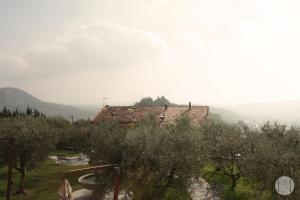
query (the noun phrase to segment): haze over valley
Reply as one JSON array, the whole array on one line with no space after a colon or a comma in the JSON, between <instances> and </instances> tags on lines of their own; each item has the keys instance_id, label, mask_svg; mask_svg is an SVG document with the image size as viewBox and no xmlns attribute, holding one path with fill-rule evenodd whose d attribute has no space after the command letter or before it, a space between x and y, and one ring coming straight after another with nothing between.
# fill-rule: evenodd
<instances>
[{"instance_id":1,"label":"haze over valley","mask_svg":"<svg viewBox=\"0 0 300 200\"><path fill-rule=\"evenodd\" d=\"M229 106L220 107L220 106L209 105L211 114L218 114L225 122L235 123L239 121L243 121L251 125L257 125L265 123L267 121L275 121L292 125L300 125L300 111L300 101L286 101L288 102L266 103L258 103ZM15 110L16 109L25 111L28 106L36 109L49 116L60 116L70 120L72 116L76 119L84 118L85 119L92 119L106 104L109 105L108 99L106 102L101 102L97 105L65 105L57 103L45 102L23 90L15 88L0 88L0 108L2 109L6 107L11 110ZM166 102L162 101L157 104L152 105L163 106L166 104L171 105L186 105L189 103L183 104L179 104L166 98ZM129 103L123 105L139 105L136 103ZM196 102L191 102L195 105L201 105ZM110 104L112 106L118 106L118 104ZM139 99L135 100L139 102Z\"/></svg>"}]
</instances>

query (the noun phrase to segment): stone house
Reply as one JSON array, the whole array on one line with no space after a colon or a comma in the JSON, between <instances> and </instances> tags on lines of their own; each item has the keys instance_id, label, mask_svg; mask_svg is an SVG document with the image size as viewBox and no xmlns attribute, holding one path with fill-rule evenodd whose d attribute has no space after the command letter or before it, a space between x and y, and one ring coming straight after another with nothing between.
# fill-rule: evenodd
<instances>
[{"instance_id":1,"label":"stone house","mask_svg":"<svg viewBox=\"0 0 300 200\"><path fill-rule=\"evenodd\" d=\"M97 122L104 118L113 119L119 120L118 121L123 124L128 124L135 123L149 115L152 115L162 122L167 123L173 123L176 118L182 114L186 114L196 122L200 122L204 120L209 114L209 106L192 106L190 102L188 106L168 106L166 105L162 107L152 106L147 107L129 106L105 106L95 117L91 122Z\"/></svg>"}]
</instances>

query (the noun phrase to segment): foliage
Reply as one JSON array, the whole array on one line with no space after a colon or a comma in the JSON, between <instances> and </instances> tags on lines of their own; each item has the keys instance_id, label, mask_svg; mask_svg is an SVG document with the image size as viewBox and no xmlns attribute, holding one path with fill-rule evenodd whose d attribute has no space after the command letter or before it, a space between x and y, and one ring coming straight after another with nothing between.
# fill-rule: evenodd
<instances>
[{"instance_id":1,"label":"foliage","mask_svg":"<svg viewBox=\"0 0 300 200\"><path fill-rule=\"evenodd\" d=\"M261 195L267 190L276 195L274 184L277 178L284 175L291 176L298 184L299 178L298 166L300 165L299 160L299 144L300 138L299 131L295 128L288 129L283 125L276 123L272 124L268 122L261 127L261 130L251 129L241 122L235 125L225 123L221 121L214 121L210 120L199 129L202 131L204 145L206 149L205 153L208 163L212 163L215 167L215 173L220 173L224 176L227 176L231 182L231 187L224 190L228 199L237 199L241 198L235 191L241 187L237 185L240 179L246 178L256 183L256 191ZM292 195L296 196L299 191L295 191Z\"/></svg>"},{"instance_id":2,"label":"foliage","mask_svg":"<svg viewBox=\"0 0 300 200\"><path fill-rule=\"evenodd\" d=\"M174 106L177 104L172 103L166 98L163 96L159 97L158 97L154 100L150 97L146 97L141 99L140 101L135 103L134 106L166 106L164 105L170 106Z\"/></svg>"},{"instance_id":3,"label":"foliage","mask_svg":"<svg viewBox=\"0 0 300 200\"><path fill-rule=\"evenodd\" d=\"M172 123L161 123L151 115L134 125L126 126L116 121L105 119L96 123L92 123L88 120L75 121L73 125L68 121L58 117L48 118L36 116L28 110L28 116L16 117L4 117L0 119L0 136L13 136L17 139L15 153L16 157L15 168L21 175L18 193L24 193L25 171L31 171L42 165L53 146L57 147L54 154L59 154L62 149L72 149L73 153L82 152L88 154L93 165L116 163L121 165L123 178L126 183L126 188L134 191L136 198L141 200L158 199L164 200L171 199L189 199L188 188L192 177L198 177L201 168L204 177L213 186L217 185L223 188L222 198L227 199L271 199L275 197L274 183L277 178L283 175L292 177L296 185L300 185L300 129L296 127L289 127L276 123L266 123L259 129L251 128L241 121L236 124L227 124L217 117L208 118L205 122L198 125L194 124L191 119L184 115L180 116ZM296 189L289 199L296 199L300 194L300 190L297 186Z\"/></svg>"},{"instance_id":4,"label":"foliage","mask_svg":"<svg viewBox=\"0 0 300 200\"><path fill-rule=\"evenodd\" d=\"M202 169L202 174L203 178L209 182L211 187L216 191L218 192L222 192L221 198L225 199L226 200L232 200L231 185L232 184L230 178L222 173L221 171L216 170L216 169L213 165L207 164ZM238 182L237 183L236 190L235 199L240 200L251 200L255 199L266 200L271 200L272 198L271 194L267 191L262 190L256 182L252 182L247 178L243 177L236 181Z\"/></svg>"},{"instance_id":5,"label":"foliage","mask_svg":"<svg viewBox=\"0 0 300 200\"><path fill-rule=\"evenodd\" d=\"M88 129L87 129L90 125L91 124L89 120L85 120L75 121L73 127L72 125L69 121L61 117L54 117L50 118L47 118L48 123L51 128L50 132L54 139L56 147L56 149L63 150L84 151L85 147L90 145L88 141L89 140L89 136Z\"/></svg>"},{"instance_id":6,"label":"foliage","mask_svg":"<svg viewBox=\"0 0 300 200\"><path fill-rule=\"evenodd\" d=\"M231 185L230 189L232 197L230 198L235 199L235 190L237 185L237 181L241 178L247 164L244 159L246 155L250 152L246 144L244 129L239 126L235 125L227 124L221 121L209 121L205 124L201 128L203 139L204 145L206 149L205 152L206 158L216 166L216 170L221 172L231 180Z\"/></svg>"},{"instance_id":7,"label":"foliage","mask_svg":"<svg viewBox=\"0 0 300 200\"><path fill-rule=\"evenodd\" d=\"M247 170L247 176L252 177L256 181L260 183L263 189L267 189L271 191L275 194L274 185L277 178L284 175L292 177L298 184L300 179L299 173L300 159L299 143L300 139L299 130L292 128L288 130L286 126L276 123L272 124L268 122L261 127L261 132L254 132L255 135L253 145L252 151L253 153L249 155L247 159L247 163L249 163ZM299 193L299 190L293 193L290 198L296 197Z\"/></svg>"},{"instance_id":8,"label":"foliage","mask_svg":"<svg viewBox=\"0 0 300 200\"><path fill-rule=\"evenodd\" d=\"M14 168L20 172L20 181L18 193L22 194L25 193L24 188L25 175L25 171L34 169L40 165L47 157L49 151L52 145L51 137L49 134L49 126L45 118L41 117L36 118L34 117L28 117L24 118L16 118L6 119L0 120L0 136L9 136L15 138L15 146L14 153L15 161Z\"/></svg>"},{"instance_id":9,"label":"foliage","mask_svg":"<svg viewBox=\"0 0 300 200\"><path fill-rule=\"evenodd\" d=\"M198 141L199 141L196 129L192 124L190 119L185 116L183 116L176 120L175 124L160 125L153 117L150 117L139 124L128 132L125 141L126 148L123 158L123 168L125 171L127 178L140 187L137 192L141 195L137 199L159 199L169 189L175 180L182 185L186 189L192 176L197 176L198 168L201 163L199 157L201 155Z\"/></svg>"},{"instance_id":10,"label":"foliage","mask_svg":"<svg viewBox=\"0 0 300 200\"><path fill-rule=\"evenodd\" d=\"M99 122L92 124L86 125L81 127L87 133L81 136L87 139L85 147L83 148L85 152L89 155L93 164L121 163L124 146L124 141L126 134L126 128L121 127L119 123L115 121L111 121L103 119ZM81 142L85 140L82 138Z\"/></svg>"},{"instance_id":11,"label":"foliage","mask_svg":"<svg viewBox=\"0 0 300 200\"><path fill-rule=\"evenodd\" d=\"M54 142L58 148L62 148L70 146L69 145L69 140L68 138L72 135L72 131L69 129L72 129L70 122L60 117L54 117L50 118L47 118L47 122L49 126L51 129L49 130L54 140Z\"/></svg>"},{"instance_id":12,"label":"foliage","mask_svg":"<svg viewBox=\"0 0 300 200\"><path fill-rule=\"evenodd\" d=\"M189 191L187 191L186 187L175 182L167 189L166 190L163 196L160 200L191 200L191 197Z\"/></svg>"},{"instance_id":13,"label":"foliage","mask_svg":"<svg viewBox=\"0 0 300 200\"><path fill-rule=\"evenodd\" d=\"M8 118L27 117L25 116L41 117L39 116L45 117L45 115L36 109L32 108L28 106L25 112L20 111L17 109L12 111L5 106L4 106L2 110L1 112L0 110L0 119L7 118Z\"/></svg>"}]
</instances>

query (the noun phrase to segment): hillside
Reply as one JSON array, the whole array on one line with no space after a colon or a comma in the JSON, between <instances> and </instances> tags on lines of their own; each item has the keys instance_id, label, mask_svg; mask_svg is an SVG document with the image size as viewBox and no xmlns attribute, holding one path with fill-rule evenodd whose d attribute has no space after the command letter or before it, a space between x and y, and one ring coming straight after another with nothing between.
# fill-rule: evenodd
<instances>
[{"instance_id":1,"label":"hillside","mask_svg":"<svg viewBox=\"0 0 300 200\"><path fill-rule=\"evenodd\" d=\"M0 109L2 109L5 105L8 109L13 110L17 109L20 110L26 110L27 106L29 106L38 110L48 116L60 116L70 120L72 115L73 115L75 120L77 119L84 118L90 118L94 116L95 116L96 111L94 112L81 109L71 106L47 102L45 102L37 98L22 90L15 88L0 88Z\"/></svg>"},{"instance_id":2,"label":"hillside","mask_svg":"<svg viewBox=\"0 0 300 200\"><path fill-rule=\"evenodd\" d=\"M284 101L282 102L278 102L258 103L246 104L238 106L232 107L231 109L236 112L241 114L242 115L255 119L260 122L262 123L269 120L272 121L278 121L281 123L286 123L290 125L300 125L300 101Z\"/></svg>"},{"instance_id":3,"label":"hillside","mask_svg":"<svg viewBox=\"0 0 300 200\"><path fill-rule=\"evenodd\" d=\"M235 123L239 121L243 121L248 124L252 124L255 123L254 121L249 118L244 116L244 115L239 114L233 111L222 108L216 107L210 107L210 112L213 114L220 116L222 120L223 120L230 123Z\"/></svg>"}]
</instances>

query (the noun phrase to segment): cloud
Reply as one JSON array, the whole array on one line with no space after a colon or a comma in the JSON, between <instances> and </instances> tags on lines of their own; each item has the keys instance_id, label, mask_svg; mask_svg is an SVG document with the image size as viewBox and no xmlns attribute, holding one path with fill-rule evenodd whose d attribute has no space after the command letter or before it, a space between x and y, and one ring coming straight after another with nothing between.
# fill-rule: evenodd
<instances>
[{"instance_id":1,"label":"cloud","mask_svg":"<svg viewBox=\"0 0 300 200\"><path fill-rule=\"evenodd\" d=\"M29 70L28 63L23 59L17 56L5 55L1 55L0 53L0 77L4 79L9 79L18 77L15 75L18 74L22 75L24 72Z\"/></svg>"},{"instance_id":2,"label":"cloud","mask_svg":"<svg viewBox=\"0 0 300 200\"><path fill-rule=\"evenodd\" d=\"M82 26L78 29L60 38L49 44L35 44L27 49L22 56L9 56L11 55L0 56L0 78L6 78L12 76L17 77L22 75L22 77L49 77L78 71L88 69L104 69L126 67L141 65L149 59L154 59L162 53L165 47L164 42L159 34L151 32L104 22L90 25Z\"/></svg>"},{"instance_id":3,"label":"cloud","mask_svg":"<svg viewBox=\"0 0 300 200\"><path fill-rule=\"evenodd\" d=\"M99 23L97 24L83 27L71 36L71 40L66 42L71 52L75 62L76 63L90 67L121 67L135 64L144 59L154 58L160 54L164 46L164 42L158 34L136 29L108 23Z\"/></svg>"}]
</instances>

